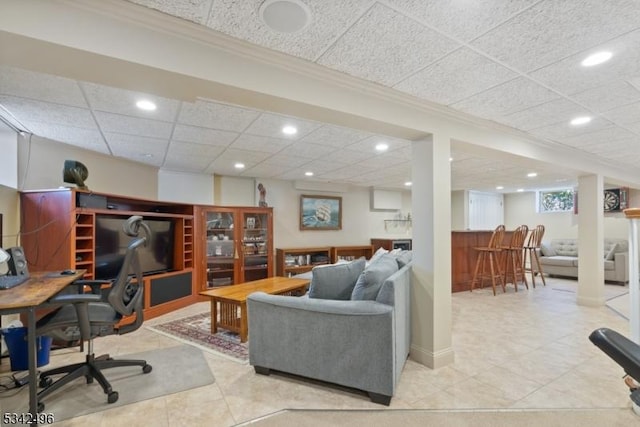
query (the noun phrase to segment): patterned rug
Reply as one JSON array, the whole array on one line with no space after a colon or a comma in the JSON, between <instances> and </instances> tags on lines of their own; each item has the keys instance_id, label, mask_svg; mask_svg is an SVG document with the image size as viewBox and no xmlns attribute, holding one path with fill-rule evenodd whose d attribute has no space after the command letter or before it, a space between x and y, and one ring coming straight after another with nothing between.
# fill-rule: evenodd
<instances>
[{"instance_id":1,"label":"patterned rug","mask_svg":"<svg viewBox=\"0 0 640 427\"><path fill-rule=\"evenodd\" d=\"M248 343L241 343L238 335L223 329L219 328L217 333L213 335L210 332L210 322L211 314L208 312L195 315L161 324L153 326L147 326L150 330L166 335L214 354L220 355L241 363L248 363Z\"/></svg>"}]
</instances>

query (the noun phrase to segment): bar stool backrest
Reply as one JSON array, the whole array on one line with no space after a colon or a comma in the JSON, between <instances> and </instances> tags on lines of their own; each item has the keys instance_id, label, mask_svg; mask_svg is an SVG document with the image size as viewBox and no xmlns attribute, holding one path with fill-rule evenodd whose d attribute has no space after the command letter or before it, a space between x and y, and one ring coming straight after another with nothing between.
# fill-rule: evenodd
<instances>
[{"instance_id":1,"label":"bar stool backrest","mask_svg":"<svg viewBox=\"0 0 640 427\"><path fill-rule=\"evenodd\" d=\"M522 225L517 227L512 235L510 247L513 248L521 248L524 246L524 242L528 233L528 225Z\"/></svg>"},{"instance_id":2,"label":"bar stool backrest","mask_svg":"<svg viewBox=\"0 0 640 427\"><path fill-rule=\"evenodd\" d=\"M541 246L542 239L544 235L545 229L544 225L540 224L535 227L530 235L526 246L534 248L540 248Z\"/></svg>"},{"instance_id":3,"label":"bar stool backrest","mask_svg":"<svg viewBox=\"0 0 640 427\"><path fill-rule=\"evenodd\" d=\"M489 242L488 247L496 249L501 248L504 237L505 231L505 227L504 225L500 225L498 226L497 226L493 233Z\"/></svg>"}]
</instances>

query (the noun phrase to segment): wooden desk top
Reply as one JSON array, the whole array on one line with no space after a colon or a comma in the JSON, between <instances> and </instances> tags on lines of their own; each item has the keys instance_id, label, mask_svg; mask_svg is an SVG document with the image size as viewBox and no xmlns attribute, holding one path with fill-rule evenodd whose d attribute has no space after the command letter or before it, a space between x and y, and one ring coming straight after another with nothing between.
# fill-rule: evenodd
<instances>
[{"instance_id":1,"label":"wooden desk top","mask_svg":"<svg viewBox=\"0 0 640 427\"><path fill-rule=\"evenodd\" d=\"M60 271L31 273L29 279L23 283L10 289L0 290L0 310L22 309L29 307L35 307L44 303L74 281L81 278L87 271L83 269L79 269L75 274L69 275L61 275Z\"/></svg>"},{"instance_id":2,"label":"wooden desk top","mask_svg":"<svg viewBox=\"0 0 640 427\"><path fill-rule=\"evenodd\" d=\"M226 286L221 288L204 291L200 292L200 295L212 297L219 300L226 300L238 302L244 302L249 294L260 291L271 294L277 294L305 287L309 284L310 280L306 279L279 277L272 277L264 279L233 285Z\"/></svg>"}]
</instances>

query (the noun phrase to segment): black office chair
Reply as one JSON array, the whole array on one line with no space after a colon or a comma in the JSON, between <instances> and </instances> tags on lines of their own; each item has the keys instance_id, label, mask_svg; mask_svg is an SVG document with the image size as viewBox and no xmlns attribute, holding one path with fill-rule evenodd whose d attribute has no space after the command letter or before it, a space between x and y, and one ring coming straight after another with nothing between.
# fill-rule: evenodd
<instances>
[{"instance_id":1,"label":"black office chair","mask_svg":"<svg viewBox=\"0 0 640 427\"><path fill-rule=\"evenodd\" d=\"M59 294L50 301L53 305L63 305L37 322L37 335L47 335L61 341L72 342L81 341L88 344L86 361L45 371L40 374L40 387L44 387L38 394L38 412L44 411L44 404L40 400L73 380L85 376L87 383L92 383L95 377L108 397L108 404L118 401L118 392L114 391L101 371L108 368L128 366L141 366L144 374L151 372L152 367L143 360L115 360L107 355L96 357L93 352L93 338L108 335L129 333L139 328L143 322L143 288L142 273L138 258L137 249L151 238L151 232L140 216L131 216L123 226L124 232L132 238L126 250L123 263L117 277L111 282L88 280L78 280L71 285L77 287L76 292ZM123 317L133 315L136 319L121 325ZM51 377L59 374L67 374L53 382ZM138 236L140 229L144 230L145 237ZM85 287L91 287L91 293L84 293ZM104 287L106 283L112 286Z\"/></svg>"}]
</instances>

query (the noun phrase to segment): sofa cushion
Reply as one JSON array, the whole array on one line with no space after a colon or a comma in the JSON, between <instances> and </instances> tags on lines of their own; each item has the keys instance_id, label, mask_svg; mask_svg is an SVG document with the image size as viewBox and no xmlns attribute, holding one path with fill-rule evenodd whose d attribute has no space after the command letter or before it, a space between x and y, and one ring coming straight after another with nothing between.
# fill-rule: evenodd
<instances>
[{"instance_id":1,"label":"sofa cushion","mask_svg":"<svg viewBox=\"0 0 640 427\"><path fill-rule=\"evenodd\" d=\"M578 257L578 239L553 239L551 242L551 246L557 255L561 256Z\"/></svg>"},{"instance_id":2,"label":"sofa cushion","mask_svg":"<svg viewBox=\"0 0 640 427\"><path fill-rule=\"evenodd\" d=\"M401 268L410 263L412 259L412 251L408 250L404 250L397 254L396 259L399 268Z\"/></svg>"},{"instance_id":3,"label":"sofa cushion","mask_svg":"<svg viewBox=\"0 0 640 427\"><path fill-rule=\"evenodd\" d=\"M578 264L578 258L570 256L563 256L557 255L559 256L545 257L539 258L542 265L558 266L565 267L576 267Z\"/></svg>"},{"instance_id":4,"label":"sofa cushion","mask_svg":"<svg viewBox=\"0 0 640 427\"><path fill-rule=\"evenodd\" d=\"M605 260L604 263L604 270L615 270L615 262L611 260Z\"/></svg>"},{"instance_id":5,"label":"sofa cushion","mask_svg":"<svg viewBox=\"0 0 640 427\"><path fill-rule=\"evenodd\" d=\"M553 248L550 245L543 242L542 244L541 242L541 248L540 248L542 256L556 256L557 254Z\"/></svg>"},{"instance_id":6,"label":"sofa cushion","mask_svg":"<svg viewBox=\"0 0 640 427\"><path fill-rule=\"evenodd\" d=\"M613 243L609 245L606 245L605 246L605 256L604 255L605 260L613 260L615 254L618 247L618 243ZM606 247L607 246L609 246L609 248Z\"/></svg>"},{"instance_id":7,"label":"sofa cushion","mask_svg":"<svg viewBox=\"0 0 640 427\"><path fill-rule=\"evenodd\" d=\"M312 271L312 277L309 290L309 298L343 300L349 300L357 280L364 269L365 265L365 258L360 259L347 263L341 264L337 264L321 267L315 267Z\"/></svg>"},{"instance_id":8,"label":"sofa cushion","mask_svg":"<svg viewBox=\"0 0 640 427\"><path fill-rule=\"evenodd\" d=\"M394 255L390 254L384 254L374 262L371 263L359 276L351 294L351 300L375 300L382 285L386 279L398 270L398 264Z\"/></svg>"}]
</instances>

